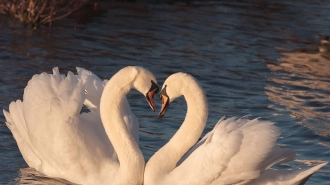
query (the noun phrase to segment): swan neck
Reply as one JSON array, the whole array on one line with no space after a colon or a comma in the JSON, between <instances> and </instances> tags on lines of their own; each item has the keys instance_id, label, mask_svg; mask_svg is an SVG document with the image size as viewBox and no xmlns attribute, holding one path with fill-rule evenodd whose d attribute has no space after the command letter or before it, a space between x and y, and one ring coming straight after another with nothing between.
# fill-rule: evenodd
<instances>
[{"instance_id":1,"label":"swan neck","mask_svg":"<svg viewBox=\"0 0 330 185\"><path fill-rule=\"evenodd\" d=\"M125 77L117 73L109 81L104 88L101 98L100 107L100 114L103 125L106 133L113 146L116 153L118 157L121 169L125 169L126 173L130 174L135 169L143 170L144 166L144 159L142 154L138 146L133 137L130 133L124 122L123 117L124 106L123 102L126 95L132 87L132 82L135 77L132 77L126 74ZM133 173L137 173L136 171Z\"/></svg>"},{"instance_id":2,"label":"swan neck","mask_svg":"<svg viewBox=\"0 0 330 185\"><path fill-rule=\"evenodd\" d=\"M185 81L183 79L182 82L183 88L181 92L187 103L187 111L186 116L184 121L179 129L166 145L161 148L149 161L147 164L145 173L150 176L151 175L157 177L157 175L170 173L176 166L178 162L187 151L197 142L201 135L204 129L207 120L208 114L208 109L207 100L205 94L199 84L195 81L189 83L185 85Z\"/></svg>"}]
</instances>

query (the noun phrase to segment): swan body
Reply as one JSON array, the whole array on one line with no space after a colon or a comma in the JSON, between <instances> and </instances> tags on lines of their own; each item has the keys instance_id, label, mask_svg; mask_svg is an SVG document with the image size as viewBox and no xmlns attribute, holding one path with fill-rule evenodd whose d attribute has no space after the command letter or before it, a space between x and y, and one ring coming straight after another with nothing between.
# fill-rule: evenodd
<instances>
[{"instance_id":1,"label":"swan body","mask_svg":"<svg viewBox=\"0 0 330 185\"><path fill-rule=\"evenodd\" d=\"M250 120L244 117L239 119L233 117L228 119L222 118L215 126L213 130L208 133L196 144L203 131L207 120L208 112L207 100L205 94L195 78L190 75L183 73L176 73L167 78L161 91L160 96L163 102L159 117L163 116L172 101L183 94L187 103L187 113L184 121L179 129L167 144L154 154L147 163L145 168L144 181L144 185L164 185L168 184L177 185L241 185L245 184L254 185L263 185L267 184L276 185L298 185L302 184L316 171L327 163L320 164L312 168L305 170L270 170L269 168L275 164L292 160L295 158L296 154L293 150L277 147L276 142L280 134L280 130L271 122L256 119Z\"/></svg>"},{"instance_id":2,"label":"swan body","mask_svg":"<svg viewBox=\"0 0 330 185\"><path fill-rule=\"evenodd\" d=\"M119 71L108 81L101 81L97 76L86 70L77 67L78 75L69 72L67 76L60 74L58 68L53 68L53 74L42 73L32 77L24 91L23 101L18 100L9 104L9 112L4 110L8 128L10 129L27 164L44 174L51 177L64 179L74 183L83 184L141 185L143 181L143 175L145 162L137 143L138 139L134 134L138 133L138 128L134 125L137 121L129 106L125 96L132 87L147 96L148 104L154 109L153 95L158 91L155 77L147 70L141 67L130 66ZM84 103L91 112L80 113Z\"/></svg>"}]
</instances>

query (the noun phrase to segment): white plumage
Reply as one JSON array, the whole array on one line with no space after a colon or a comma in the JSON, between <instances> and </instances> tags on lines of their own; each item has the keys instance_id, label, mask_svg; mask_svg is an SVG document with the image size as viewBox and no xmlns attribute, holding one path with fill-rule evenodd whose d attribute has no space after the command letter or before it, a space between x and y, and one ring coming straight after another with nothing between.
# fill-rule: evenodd
<instances>
[{"instance_id":1,"label":"white plumage","mask_svg":"<svg viewBox=\"0 0 330 185\"><path fill-rule=\"evenodd\" d=\"M29 166L51 177L61 178L79 184L142 184L144 164L143 156L137 145L138 139L138 121L132 112L125 96L132 87L132 83L138 83L133 87L145 95L151 87L151 80L156 81L153 75L148 71L140 67L126 67L118 72L109 82L101 80L91 72L77 67L78 75L68 72L67 76L60 74L58 68L53 68L53 74L42 73L32 77L24 91L23 101L18 100L9 104L9 112L3 110L7 121L6 124L11 131L25 160ZM87 106L90 112L80 114L83 104ZM116 155L120 153L126 154L127 150L128 155L121 159ZM107 101L100 106L101 95ZM110 137L117 138L110 141ZM119 147L114 147L116 142Z\"/></svg>"},{"instance_id":2,"label":"white plumage","mask_svg":"<svg viewBox=\"0 0 330 185\"><path fill-rule=\"evenodd\" d=\"M145 181L144 185L164 185L168 184L175 185L241 185L245 184L254 185L297 185L302 184L316 171L327 163L320 164L312 168L305 170L274 170L268 169L273 165L284 162L293 160L296 155L295 151L276 146L276 142L280 134L279 130L272 122L255 119L242 118L238 119L234 117L226 119L223 117L215 126L213 130L208 133L196 144L205 126L208 114L208 106L205 94L196 80L190 75L183 73L176 73L167 78L163 85L160 95L163 101L162 108L159 116L163 116L171 102L176 98L183 95L187 103L187 112L186 117L180 128L166 145L153 155L147 163L144 176Z\"/></svg>"}]
</instances>

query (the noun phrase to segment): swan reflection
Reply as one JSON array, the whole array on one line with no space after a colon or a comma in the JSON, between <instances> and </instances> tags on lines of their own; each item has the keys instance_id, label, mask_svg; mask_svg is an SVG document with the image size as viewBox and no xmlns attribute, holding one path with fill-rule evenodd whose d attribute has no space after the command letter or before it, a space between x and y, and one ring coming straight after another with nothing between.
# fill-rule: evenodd
<instances>
[{"instance_id":1,"label":"swan reflection","mask_svg":"<svg viewBox=\"0 0 330 185\"><path fill-rule=\"evenodd\" d=\"M329 94L330 90L330 60L329 56L330 50L329 37L324 37L321 41L318 51L307 51L297 50L293 52L282 53L278 64L269 64L267 65L270 70L276 73L267 80L273 82L273 85L266 86L266 94L270 100L284 107L279 108L277 109L290 111L292 117L301 119L301 123L309 128L318 132L322 135L326 136L330 136L330 113L330 98Z\"/></svg>"},{"instance_id":2,"label":"swan reflection","mask_svg":"<svg viewBox=\"0 0 330 185\"><path fill-rule=\"evenodd\" d=\"M48 177L32 168L22 168L20 169L19 170L19 175L17 179L15 180L20 184L21 184L40 185L42 184L53 185L76 185L62 179L57 179Z\"/></svg>"}]
</instances>

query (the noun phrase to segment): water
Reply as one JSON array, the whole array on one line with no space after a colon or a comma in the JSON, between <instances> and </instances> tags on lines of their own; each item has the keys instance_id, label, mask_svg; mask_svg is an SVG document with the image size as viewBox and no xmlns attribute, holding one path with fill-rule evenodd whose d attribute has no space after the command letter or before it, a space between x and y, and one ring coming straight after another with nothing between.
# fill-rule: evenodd
<instances>
[{"instance_id":1,"label":"water","mask_svg":"<svg viewBox=\"0 0 330 185\"><path fill-rule=\"evenodd\" d=\"M330 159L330 101L329 97L330 87L330 60L322 56L318 51L321 35L329 35L330 3L323 1L280 2L274 1L218 1L214 2L204 1L189 3L182 2L160 3L118 3L100 4L101 11L91 12L89 17L85 13L54 23L53 27L32 30L5 16L0 16L0 109L8 109L9 102L22 98L24 87L33 74L44 72L50 73L52 67L58 66L64 74L69 70L74 71L76 66L83 67L92 71L102 78L109 78L117 71L126 65L139 65L147 68L155 74L160 86L169 74L180 71L187 72L195 76L200 82L208 97L210 112L205 133L211 130L216 122L223 116L242 116L250 114L252 118L258 117L276 122L282 133L278 141L279 145L295 149L298 153L297 160L277 167L287 169L305 168ZM152 112L141 95L133 91L128 97L133 110L139 119L141 126L140 146L146 160L170 139L185 118L186 106L183 98L179 98L173 103L163 119L157 119L157 113ZM67 183L47 178L27 167L10 132L4 124L0 124L0 184L56 184ZM307 184L330 184L330 165L327 165L311 177ZM4 122L4 116L0 113L0 121ZM160 109L160 101L156 101L157 108Z\"/></svg>"}]
</instances>

